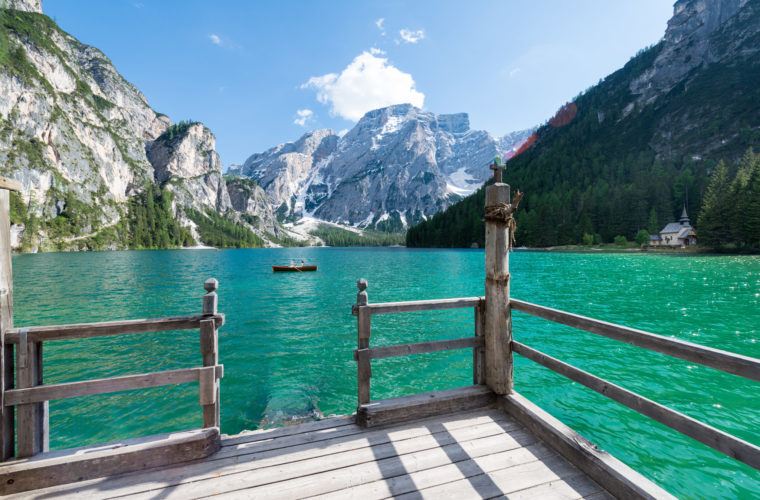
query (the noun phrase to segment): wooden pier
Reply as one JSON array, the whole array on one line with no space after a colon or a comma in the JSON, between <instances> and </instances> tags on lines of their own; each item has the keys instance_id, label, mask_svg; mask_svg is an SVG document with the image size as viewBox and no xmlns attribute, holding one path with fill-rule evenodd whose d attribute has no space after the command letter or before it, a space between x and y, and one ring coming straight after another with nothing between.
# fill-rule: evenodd
<instances>
[{"instance_id":1,"label":"wooden pier","mask_svg":"<svg viewBox=\"0 0 760 500\"><path fill-rule=\"evenodd\" d=\"M357 413L295 426L224 436L219 431L220 381L225 371L218 361L218 328L224 325L224 315L217 312L216 280L206 280L201 315L72 325L14 327L12 321L12 288L8 218L8 189L15 185L0 182L0 375L0 451L0 494L28 498L72 497L193 498L220 496L235 498L474 498L673 498L667 492L581 436L513 390L513 357L515 352L748 465L760 470L760 448L527 346L513 337L511 311L519 311L760 382L759 360L512 299L509 295L509 251L515 204L510 204L509 189L495 170L496 182L486 191L486 269L485 296L371 304L366 280L359 279L356 305L350 310L357 318ZM47 402L51 400L197 381L204 428L69 450L48 451ZM42 354L43 342L111 335L130 335L163 330L199 330L201 367L57 384L44 384ZM456 349L472 349L473 385L460 388L382 400L371 399L372 360ZM371 347L373 315L470 307L473 312L473 336L457 339L389 346Z\"/></svg>"}]
</instances>

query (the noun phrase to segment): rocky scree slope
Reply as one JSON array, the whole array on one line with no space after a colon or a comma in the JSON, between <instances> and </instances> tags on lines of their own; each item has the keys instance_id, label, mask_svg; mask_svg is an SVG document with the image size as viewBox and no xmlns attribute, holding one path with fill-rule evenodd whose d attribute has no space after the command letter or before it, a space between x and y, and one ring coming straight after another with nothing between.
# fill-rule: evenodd
<instances>
[{"instance_id":1,"label":"rocky scree slope","mask_svg":"<svg viewBox=\"0 0 760 500\"><path fill-rule=\"evenodd\" d=\"M517 132L501 140L490 136L487 132L470 130L468 114L436 115L407 104L400 104L367 112L353 128L341 137L330 130L310 131L295 142L283 144L262 153L252 155L244 164L230 169L235 174L255 180L265 191L271 204L282 219L289 220L311 217L330 222L386 231L398 231L425 219L478 188L490 174L486 167L492 159L529 135L532 131Z\"/></svg>"}]
</instances>

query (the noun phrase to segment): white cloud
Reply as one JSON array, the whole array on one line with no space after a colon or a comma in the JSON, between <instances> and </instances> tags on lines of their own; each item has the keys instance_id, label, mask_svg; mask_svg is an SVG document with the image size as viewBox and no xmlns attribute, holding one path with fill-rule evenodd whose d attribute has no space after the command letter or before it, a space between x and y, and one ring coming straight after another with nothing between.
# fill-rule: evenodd
<instances>
[{"instance_id":1,"label":"white cloud","mask_svg":"<svg viewBox=\"0 0 760 500\"><path fill-rule=\"evenodd\" d=\"M208 37L213 44L222 46L222 41L220 37L219 36L215 34L212 34L208 36Z\"/></svg>"},{"instance_id":2,"label":"white cloud","mask_svg":"<svg viewBox=\"0 0 760 500\"><path fill-rule=\"evenodd\" d=\"M425 38L425 35L423 30L412 31L405 28L399 31L400 35L404 42L409 43L416 43L421 40Z\"/></svg>"},{"instance_id":3,"label":"white cloud","mask_svg":"<svg viewBox=\"0 0 760 500\"><path fill-rule=\"evenodd\" d=\"M385 36L386 33L383 24L385 20L384 18L380 18L375 21L375 24L380 31L382 36Z\"/></svg>"},{"instance_id":4,"label":"white cloud","mask_svg":"<svg viewBox=\"0 0 760 500\"><path fill-rule=\"evenodd\" d=\"M523 70L519 67L512 69L509 73L510 78L515 76L521 72Z\"/></svg>"},{"instance_id":5,"label":"white cloud","mask_svg":"<svg viewBox=\"0 0 760 500\"><path fill-rule=\"evenodd\" d=\"M312 110L308 109L300 109L296 111L297 117L293 123L302 126L304 126L313 119L313 114Z\"/></svg>"},{"instance_id":6,"label":"white cloud","mask_svg":"<svg viewBox=\"0 0 760 500\"><path fill-rule=\"evenodd\" d=\"M415 106L422 107L425 95L415 89L415 83L411 75L403 72L389 63L387 58L383 57L385 53L377 49L371 49L360 54L339 74L331 73L310 78L301 88L316 88L318 102L331 105L330 113L352 121L358 121L367 111L395 104L410 103Z\"/></svg>"}]
</instances>

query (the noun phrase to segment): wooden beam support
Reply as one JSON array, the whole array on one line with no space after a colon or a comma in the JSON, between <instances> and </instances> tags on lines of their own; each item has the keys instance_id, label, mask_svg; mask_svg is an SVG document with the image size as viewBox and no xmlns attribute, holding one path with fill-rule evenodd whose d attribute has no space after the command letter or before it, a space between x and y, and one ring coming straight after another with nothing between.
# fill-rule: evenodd
<instances>
[{"instance_id":1,"label":"wooden beam support","mask_svg":"<svg viewBox=\"0 0 760 500\"><path fill-rule=\"evenodd\" d=\"M513 369L510 343L512 339L511 320L509 306L509 229L506 222L486 217L485 224L486 237L485 242L486 275L485 286L485 350L486 384L497 394L507 394L512 391L513 383L512 377ZM509 205L510 199L510 186L502 183L495 183L486 188L485 212Z\"/></svg>"},{"instance_id":2,"label":"wooden beam support","mask_svg":"<svg viewBox=\"0 0 760 500\"><path fill-rule=\"evenodd\" d=\"M616 498L626 499L675 500L673 496L609 454L600 450L592 443L552 416L516 392L498 399L499 406L534 434L563 456L571 463L587 474Z\"/></svg>"},{"instance_id":3,"label":"wooden beam support","mask_svg":"<svg viewBox=\"0 0 760 500\"><path fill-rule=\"evenodd\" d=\"M487 386L475 385L452 389L418 394L396 398L371 401L358 407L356 418L357 424L364 427L370 427L424 418L432 416L479 408L485 408L495 403L495 395Z\"/></svg>"},{"instance_id":4,"label":"wooden beam support","mask_svg":"<svg viewBox=\"0 0 760 500\"><path fill-rule=\"evenodd\" d=\"M225 321L225 314L216 314L212 316L198 315L175 317L129 320L121 320L104 322L46 326L34 326L28 327L28 340L36 342L98 337L176 330L196 329L200 328L200 322L204 320L213 319L217 328L223 326ZM19 328L10 328L6 333L6 342L16 344L19 338Z\"/></svg>"},{"instance_id":5,"label":"wooden beam support","mask_svg":"<svg viewBox=\"0 0 760 500\"><path fill-rule=\"evenodd\" d=\"M471 337L464 337L466 338L451 339L418 343L413 343L371 348L367 349L370 360L418 354L469 348L475 348L482 347L484 343L483 338ZM355 353L355 359L358 360L360 351L358 349Z\"/></svg>"},{"instance_id":6,"label":"wooden beam support","mask_svg":"<svg viewBox=\"0 0 760 500\"><path fill-rule=\"evenodd\" d=\"M6 392L5 405L23 405L40 402L131 390L193 382L198 382L200 378L200 372L207 368L195 368L181 369L83 381L54 384L11 390ZM224 374L223 365L213 366L216 379L222 378Z\"/></svg>"},{"instance_id":7,"label":"wooden beam support","mask_svg":"<svg viewBox=\"0 0 760 500\"><path fill-rule=\"evenodd\" d=\"M484 299L481 297L467 297L463 298L435 299L415 301L395 302L368 304L370 314L382 314L412 312L440 310L473 307L478 305Z\"/></svg>"},{"instance_id":8,"label":"wooden beam support","mask_svg":"<svg viewBox=\"0 0 760 500\"><path fill-rule=\"evenodd\" d=\"M199 388L201 403L203 407L203 427L220 427L220 385L219 380L215 377L205 379L201 375ZM211 369L218 364L218 333L215 325L215 321L212 318L201 321L200 330L200 341L201 353L203 357L203 365L206 370ZM204 397L204 390L213 390L213 396L208 395ZM211 384L211 389L204 387L204 384Z\"/></svg>"},{"instance_id":9,"label":"wooden beam support","mask_svg":"<svg viewBox=\"0 0 760 500\"><path fill-rule=\"evenodd\" d=\"M756 381L760 381L760 359L745 356L681 340L658 335L652 333L594 319L518 300L510 299L512 309L555 322L610 338L687 361L699 364Z\"/></svg>"},{"instance_id":10,"label":"wooden beam support","mask_svg":"<svg viewBox=\"0 0 760 500\"><path fill-rule=\"evenodd\" d=\"M760 470L760 447L747 442L722 431L623 388L517 342L513 342L514 351L527 358L611 399L722 453L754 468Z\"/></svg>"},{"instance_id":11,"label":"wooden beam support","mask_svg":"<svg viewBox=\"0 0 760 500\"><path fill-rule=\"evenodd\" d=\"M485 384L485 340L484 336L485 322L485 302L483 299L478 305L474 307L474 325L475 337L480 340L473 349L473 384L477 384L481 385Z\"/></svg>"},{"instance_id":12,"label":"wooden beam support","mask_svg":"<svg viewBox=\"0 0 760 500\"><path fill-rule=\"evenodd\" d=\"M14 349L8 340L8 332L13 326L13 289L10 232L10 184L6 182L6 187L0 190L0 460L6 460L15 455L15 413L13 407L9 407L4 404L5 392L14 387Z\"/></svg>"}]
</instances>

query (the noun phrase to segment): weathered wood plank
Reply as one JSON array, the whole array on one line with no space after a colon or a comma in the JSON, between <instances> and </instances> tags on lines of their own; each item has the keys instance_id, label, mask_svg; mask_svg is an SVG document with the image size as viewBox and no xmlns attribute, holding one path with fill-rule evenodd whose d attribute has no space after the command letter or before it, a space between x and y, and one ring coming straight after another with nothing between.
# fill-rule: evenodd
<instances>
[{"instance_id":1,"label":"weathered wood plank","mask_svg":"<svg viewBox=\"0 0 760 500\"><path fill-rule=\"evenodd\" d=\"M38 426L39 420L38 413L40 409L38 404L22 404L17 407L17 446L16 455L21 458L30 457L42 451L42 443L40 438ZM37 351L40 343L25 341L20 343L18 347L16 364L17 368L16 383L19 391L36 386L37 376L37 365L39 358ZM6 404L11 404L13 391L7 391L5 398ZM26 340L26 335L22 332L22 340Z\"/></svg>"},{"instance_id":2,"label":"weathered wood plank","mask_svg":"<svg viewBox=\"0 0 760 500\"><path fill-rule=\"evenodd\" d=\"M220 438L218 429L210 428L148 437L91 447L74 449L38 455L32 459L9 462L0 469L0 495L5 495L112 475L164 466L207 457L219 449Z\"/></svg>"},{"instance_id":3,"label":"weathered wood plank","mask_svg":"<svg viewBox=\"0 0 760 500\"><path fill-rule=\"evenodd\" d=\"M514 440L530 439L523 431L515 434L519 425L502 411L486 410L485 412L465 413L434 418L368 431L352 426L359 432L355 435L336 438L310 440L308 435L288 436L275 440L267 448L267 443L253 443L237 450L235 455L225 454L227 447L206 460L185 466L116 477L108 480L58 487L38 493L45 495L80 497L89 494L97 494L107 488L110 496L137 495L147 497L154 496L162 489L162 497L177 498L201 495L195 488L206 483L210 489L214 480L225 483L236 475L247 475L260 485L297 478L306 474L328 471L422 450L433 449L455 442L452 433L460 440L482 438L491 439L509 432Z\"/></svg>"},{"instance_id":4,"label":"weathered wood plank","mask_svg":"<svg viewBox=\"0 0 760 500\"><path fill-rule=\"evenodd\" d=\"M21 183L17 180L4 177L0 177L0 189L14 191L18 192L22 192L23 187ZM7 192L6 195L7 197Z\"/></svg>"},{"instance_id":5,"label":"weathered wood plank","mask_svg":"<svg viewBox=\"0 0 760 500\"><path fill-rule=\"evenodd\" d=\"M251 431L245 431L239 434L228 436L223 434L221 444L223 448L229 446L233 446L244 443L249 443L259 441L270 441L276 438L311 432L317 432L342 427L355 425L355 418L352 416L343 416L339 417L331 417L311 422L296 425Z\"/></svg>"},{"instance_id":6,"label":"weathered wood plank","mask_svg":"<svg viewBox=\"0 0 760 500\"><path fill-rule=\"evenodd\" d=\"M218 365L218 333L213 319L205 319L200 322L200 346L204 367L212 367ZM210 403L203 405L203 427L220 427L220 384L218 379L213 377L207 380L200 379L201 384L209 383L212 384L212 388L201 387L199 388L202 399L204 390L213 390L213 397L209 398ZM213 284L208 280L209 285L215 285L215 279Z\"/></svg>"},{"instance_id":7,"label":"weathered wood plank","mask_svg":"<svg viewBox=\"0 0 760 500\"><path fill-rule=\"evenodd\" d=\"M435 454L446 453L440 448L480 438L480 443L499 442L510 448L519 448L520 442L530 440L529 435L523 431L513 431L508 435L495 423L475 428L468 426L451 429L442 427L426 429L427 433L404 439L399 438L393 433L385 433L382 440L368 438L362 442L362 446L346 452L337 451L323 456L328 458L308 458L280 453L271 458L278 465L268 466L269 459L263 463L257 458L245 463L239 463L210 471L214 476L207 480L199 480L198 476L188 477L181 484L161 490L163 498L185 498L234 492L251 495L257 498L296 498L300 496L297 491L291 491L288 485L293 484L296 490L304 487L301 478L309 479L318 475L322 478L340 477L343 469L365 464L372 468L411 453L429 451ZM135 499L156 497L156 490L134 495ZM313 449L320 453L332 451L332 447Z\"/></svg>"},{"instance_id":8,"label":"weathered wood plank","mask_svg":"<svg viewBox=\"0 0 760 500\"><path fill-rule=\"evenodd\" d=\"M535 461L540 457L556 456L556 452L540 443L527 444L526 435L523 431L516 431L514 437L504 433L472 439L463 439L461 432L454 431L450 434L455 440L435 448L405 453L338 469L299 477L250 489L236 489L233 493L242 494L246 493L261 498L302 498L323 495L332 498L360 498L364 500L389 497L448 482L452 475L457 476L464 470L469 472L473 467L468 463L475 459L489 459L489 463L504 467ZM246 483L241 481L237 488L246 488ZM362 484L356 487L358 477Z\"/></svg>"},{"instance_id":9,"label":"weathered wood plank","mask_svg":"<svg viewBox=\"0 0 760 500\"><path fill-rule=\"evenodd\" d=\"M466 298L459 298L437 299L414 301L378 303L368 305L369 310L371 315L380 314L412 312L462 308L477 306L479 302L484 299L481 297L468 297Z\"/></svg>"},{"instance_id":10,"label":"weathered wood plank","mask_svg":"<svg viewBox=\"0 0 760 500\"><path fill-rule=\"evenodd\" d=\"M552 481L563 481L563 478L576 478L579 474L576 468L571 465L563 458L556 455L545 457L541 460L535 460L506 467L502 467L503 457L496 455L489 456L462 463L459 468L449 467L439 471L443 479L449 480L437 486L421 488L417 491L395 496L401 499L412 498L449 499L510 497L514 493Z\"/></svg>"},{"instance_id":11,"label":"weathered wood plank","mask_svg":"<svg viewBox=\"0 0 760 500\"><path fill-rule=\"evenodd\" d=\"M7 391L5 401L6 405L19 405L61 399L161 386L193 382L199 381L200 372L205 368L190 368L108 378L85 381L53 384ZM215 375L218 379L223 377L223 365L216 365L215 370Z\"/></svg>"},{"instance_id":12,"label":"weathered wood plank","mask_svg":"<svg viewBox=\"0 0 760 500\"><path fill-rule=\"evenodd\" d=\"M675 499L670 494L612 456L598 449L595 445L519 394L514 392L512 394L498 398L499 405L530 431L562 455L571 463L587 474L592 479L616 497L630 499Z\"/></svg>"},{"instance_id":13,"label":"weathered wood plank","mask_svg":"<svg viewBox=\"0 0 760 500\"><path fill-rule=\"evenodd\" d=\"M729 434L616 385L515 341L513 347L518 353L536 362L615 401L706 445L754 468L760 470L760 447L735 437Z\"/></svg>"},{"instance_id":14,"label":"weathered wood plank","mask_svg":"<svg viewBox=\"0 0 760 500\"><path fill-rule=\"evenodd\" d=\"M356 310L358 311L357 322L357 342L358 350L364 350L368 349L371 335L371 316L366 302L368 301L366 290L360 288L358 299L364 302L364 304L358 304ZM370 402L371 365L367 351L357 356L357 363L358 405Z\"/></svg>"},{"instance_id":15,"label":"weathered wood plank","mask_svg":"<svg viewBox=\"0 0 760 500\"><path fill-rule=\"evenodd\" d=\"M130 334L199 328L202 320L209 319L209 316L195 315L191 316L145 319L109 321L105 322L72 324L66 325L36 326L28 327L28 340L36 342L82 338L86 338ZM6 343L18 343L19 328L11 328L6 333ZM218 314L213 316L217 328L223 325L225 320L224 314Z\"/></svg>"},{"instance_id":16,"label":"weathered wood plank","mask_svg":"<svg viewBox=\"0 0 760 500\"><path fill-rule=\"evenodd\" d=\"M464 410L486 407L493 404L495 396L489 388L484 386L475 385L465 387L374 401L358 406L357 415L357 423L365 427L388 424Z\"/></svg>"},{"instance_id":17,"label":"weathered wood plank","mask_svg":"<svg viewBox=\"0 0 760 500\"><path fill-rule=\"evenodd\" d=\"M485 318L484 314L485 310L485 302L481 301L479 305L474 308L474 328L475 336L480 339L483 339L483 344L473 348L473 384L485 385L485 347L484 338Z\"/></svg>"},{"instance_id":18,"label":"weathered wood plank","mask_svg":"<svg viewBox=\"0 0 760 500\"><path fill-rule=\"evenodd\" d=\"M757 381L760 381L760 359L753 358L697 344L607 322L562 311L518 300L511 299L510 303L513 309L521 312L627 343L684 360Z\"/></svg>"},{"instance_id":19,"label":"weathered wood plank","mask_svg":"<svg viewBox=\"0 0 760 500\"><path fill-rule=\"evenodd\" d=\"M482 347L484 343L483 338L471 337L453 339L416 343L403 344L388 346L376 347L368 349L369 359L380 359L401 356L427 353L476 347ZM356 355L358 356L358 350Z\"/></svg>"},{"instance_id":20,"label":"weathered wood plank","mask_svg":"<svg viewBox=\"0 0 760 500\"><path fill-rule=\"evenodd\" d=\"M5 460L15 455L15 417L14 408L4 406L4 392L14 387L14 350L7 338L7 332L13 328L13 291L12 268L10 237L10 210L9 191L0 188L0 460Z\"/></svg>"},{"instance_id":21,"label":"weathered wood plank","mask_svg":"<svg viewBox=\"0 0 760 500\"><path fill-rule=\"evenodd\" d=\"M511 342L512 336L509 303L509 228L505 221L499 221L486 218L485 225L485 269L486 273L485 286L485 329L486 384L497 394L508 394L513 390ZM510 186L499 182L486 187L485 211L510 203Z\"/></svg>"},{"instance_id":22,"label":"weathered wood plank","mask_svg":"<svg viewBox=\"0 0 760 500\"><path fill-rule=\"evenodd\" d=\"M496 436L479 438L471 441L462 441L436 449L423 451L386 459L387 464L380 463L374 464L374 471L365 466L356 466L333 472L329 480L320 481L310 490L304 491L303 497L315 499L349 499L377 500L413 492L451 482L451 472L456 476L464 472L468 478L472 476L472 467L466 463L470 460L496 455L490 462L497 461L504 468L541 459L557 453L541 442L516 442ZM293 481L282 485L291 491ZM349 475L347 484L342 481L343 476ZM357 485L356 477L361 477L361 483Z\"/></svg>"}]
</instances>

